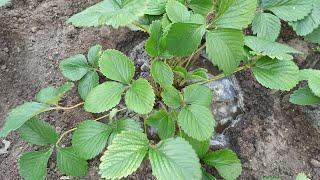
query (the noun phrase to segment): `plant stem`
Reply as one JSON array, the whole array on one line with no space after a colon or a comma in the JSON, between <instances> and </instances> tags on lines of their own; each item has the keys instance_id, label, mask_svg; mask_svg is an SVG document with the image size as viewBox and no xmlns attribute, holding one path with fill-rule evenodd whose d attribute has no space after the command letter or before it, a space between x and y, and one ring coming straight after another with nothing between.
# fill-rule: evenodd
<instances>
[{"instance_id":1,"label":"plant stem","mask_svg":"<svg viewBox=\"0 0 320 180\"><path fill-rule=\"evenodd\" d=\"M191 61L195 55L196 55L202 50L206 47L206 44L204 44L194 52L192 54L188 59L187 64L185 66L186 70L187 69Z\"/></svg>"},{"instance_id":2,"label":"plant stem","mask_svg":"<svg viewBox=\"0 0 320 180\"><path fill-rule=\"evenodd\" d=\"M60 107L62 106L53 107L52 110L68 110L76 108L84 104L84 102L80 102L82 103L79 103L75 105L68 107Z\"/></svg>"},{"instance_id":3,"label":"plant stem","mask_svg":"<svg viewBox=\"0 0 320 180\"><path fill-rule=\"evenodd\" d=\"M109 116L111 114L109 113L107 114L102 116L94 120L94 121L98 121ZM116 113L117 113L121 111L125 110L128 108L123 108L116 111Z\"/></svg>"},{"instance_id":4,"label":"plant stem","mask_svg":"<svg viewBox=\"0 0 320 180\"><path fill-rule=\"evenodd\" d=\"M57 142L56 143L57 148L59 145L59 144L63 138L65 136L69 133L75 131L76 129L77 128L72 128L74 129L71 129L67 131L62 134L61 135Z\"/></svg>"}]
</instances>

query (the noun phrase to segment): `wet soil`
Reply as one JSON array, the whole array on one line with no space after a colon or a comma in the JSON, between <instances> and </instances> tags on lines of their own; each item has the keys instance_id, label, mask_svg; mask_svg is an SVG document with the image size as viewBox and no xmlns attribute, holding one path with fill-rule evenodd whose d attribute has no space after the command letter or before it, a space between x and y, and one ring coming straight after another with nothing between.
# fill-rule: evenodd
<instances>
[{"instance_id":1,"label":"wet soil","mask_svg":"<svg viewBox=\"0 0 320 180\"><path fill-rule=\"evenodd\" d=\"M79 29L65 23L68 17L99 1L93 0L88 1L78 0L67 1L63 0L12 0L11 5L0 9L0 127L2 127L6 114L14 107L26 101L32 101L35 95L40 89L49 85L60 85L65 81L58 69L58 63L62 59L75 54L86 52L88 48L95 44L101 44L105 49L114 48L129 54L131 49L144 40L146 36L142 33L130 31L124 28L115 30L109 27L97 28L87 28ZM244 180L259 179L265 175L276 175L289 180L302 171L306 173L313 179L320 179L320 134L315 127L311 125L309 111L313 111L319 107L312 107L307 110L288 103L289 93L285 92L272 91L264 88L257 83L249 71L236 76L244 93L245 114L242 121L228 132L231 142L231 148L237 152L243 164L243 172L240 178ZM24 151L39 150L40 147L30 145L20 140L17 133L13 133L5 139L11 143L6 154L0 154L0 179L7 180L20 179L17 168L17 159ZM80 108L70 111L63 111L48 113L42 117L56 127L59 132L75 127L78 123L93 115L83 112ZM307 45L301 48L308 51L307 57L301 57L298 62L303 66L320 65L314 62L320 60L320 56ZM144 162L137 172L127 179L153 179L148 162ZM69 178L58 172L53 156L49 163L47 179L64 179ZM96 159L90 162L90 170L88 175L85 179L99 179L97 166L100 160ZM74 89L61 103L66 106L81 102ZM283 37L284 41L288 41L293 38ZM4 139L0 139L0 147L4 146L1 142ZM282 37L290 33L283 32Z\"/></svg>"}]
</instances>

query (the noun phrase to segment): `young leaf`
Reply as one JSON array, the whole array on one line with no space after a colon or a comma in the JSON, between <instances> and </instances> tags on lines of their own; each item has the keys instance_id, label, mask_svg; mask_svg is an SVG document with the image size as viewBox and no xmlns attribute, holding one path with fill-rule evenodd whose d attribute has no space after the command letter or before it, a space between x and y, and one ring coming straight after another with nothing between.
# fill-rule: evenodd
<instances>
[{"instance_id":1,"label":"young leaf","mask_svg":"<svg viewBox=\"0 0 320 180\"><path fill-rule=\"evenodd\" d=\"M171 86L173 83L174 76L172 71L169 65L168 66L165 62L158 60L153 60L151 66L151 73L153 78L156 82L160 84L161 87Z\"/></svg>"},{"instance_id":2,"label":"young leaf","mask_svg":"<svg viewBox=\"0 0 320 180\"><path fill-rule=\"evenodd\" d=\"M47 104L54 105L58 105L58 103L66 92L70 91L74 85L73 83L67 82L68 83L64 83L61 87L57 88L50 86L46 88L41 89L36 95L36 101Z\"/></svg>"},{"instance_id":3,"label":"young leaf","mask_svg":"<svg viewBox=\"0 0 320 180\"><path fill-rule=\"evenodd\" d=\"M123 131L122 133L117 135L114 139L112 143L108 148L108 149L101 158L101 163L99 167L99 174L101 174L102 178L109 179L119 179L124 178L135 171L140 165L146 155L148 151L149 146L149 142L145 134L140 132L132 131Z\"/></svg>"},{"instance_id":4,"label":"young leaf","mask_svg":"<svg viewBox=\"0 0 320 180\"><path fill-rule=\"evenodd\" d=\"M128 108L133 111L140 114L147 114L152 111L155 101L155 95L153 90L152 87L147 80L143 79L138 79L132 83L130 88L127 92L125 97L125 101Z\"/></svg>"},{"instance_id":5,"label":"young leaf","mask_svg":"<svg viewBox=\"0 0 320 180\"><path fill-rule=\"evenodd\" d=\"M164 90L161 95L163 100L166 105L170 107L175 109L180 107L181 106L183 102L183 98L180 92L172 86L167 86L169 87L165 87Z\"/></svg>"},{"instance_id":6,"label":"young leaf","mask_svg":"<svg viewBox=\"0 0 320 180\"><path fill-rule=\"evenodd\" d=\"M315 96L313 92L307 87L303 88L301 88L293 92L293 94L291 94L289 101L294 104L301 105L313 105L320 104L320 97Z\"/></svg>"},{"instance_id":7,"label":"young leaf","mask_svg":"<svg viewBox=\"0 0 320 180\"><path fill-rule=\"evenodd\" d=\"M272 11L275 15L282 19L286 21L296 21L302 19L310 13L312 9L312 1L314 0L303 0L305 1L297 0L271 0L273 1L267 0L263 0L261 4L261 5L264 10L268 10Z\"/></svg>"},{"instance_id":8,"label":"young leaf","mask_svg":"<svg viewBox=\"0 0 320 180\"><path fill-rule=\"evenodd\" d=\"M298 67L295 63L289 60L283 60L271 59L267 57L265 57L261 59L253 66L252 70L258 82L264 86L271 89L281 90L288 91L297 85L298 83L299 68Z\"/></svg>"},{"instance_id":9,"label":"young leaf","mask_svg":"<svg viewBox=\"0 0 320 180\"><path fill-rule=\"evenodd\" d=\"M10 0L0 0L0 7L5 5L6 4L10 2Z\"/></svg>"},{"instance_id":10,"label":"young leaf","mask_svg":"<svg viewBox=\"0 0 320 180\"><path fill-rule=\"evenodd\" d=\"M296 176L296 180L310 180L305 173L299 173L297 177Z\"/></svg>"},{"instance_id":11,"label":"young leaf","mask_svg":"<svg viewBox=\"0 0 320 180\"><path fill-rule=\"evenodd\" d=\"M232 150L227 149L223 149L207 154L204 158L204 162L209 165L215 167L221 176L222 177L227 180L234 180L241 175L242 167L241 168L241 163L237 156Z\"/></svg>"},{"instance_id":12,"label":"young leaf","mask_svg":"<svg viewBox=\"0 0 320 180\"><path fill-rule=\"evenodd\" d=\"M57 141L58 139L58 135L55 129L48 123L39 119L40 118L34 117L28 121L21 127L18 130L20 135L22 139L30 143L38 145L45 145L50 144L54 145Z\"/></svg>"},{"instance_id":13,"label":"young leaf","mask_svg":"<svg viewBox=\"0 0 320 180\"><path fill-rule=\"evenodd\" d=\"M276 58L280 60L292 60L293 58L293 56L289 54L296 54L294 53L300 54L301 52L289 46L282 44L276 42L270 41L253 36L246 36L245 39L245 45L247 46L255 52L260 53L263 55L266 55L272 58Z\"/></svg>"},{"instance_id":14,"label":"young leaf","mask_svg":"<svg viewBox=\"0 0 320 180\"><path fill-rule=\"evenodd\" d=\"M166 6L167 0L147 0L147 8L145 12L145 14L152 15L160 15L164 13L165 12L165 8Z\"/></svg>"},{"instance_id":15,"label":"young leaf","mask_svg":"<svg viewBox=\"0 0 320 180\"><path fill-rule=\"evenodd\" d=\"M201 179L201 166L198 158L191 146L188 142L183 139L178 137L179 138L172 138L161 141L156 147L149 150L149 156L152 168L152 172L155 177L159 180L163 180L186 179Z\"/></svg>"},{"instance_id":16,"label":"young leaf","mask_svg":"<svg viewBox=\"0 0 320 180\"><path fill-rule=\"evenodd\" d=\"M193 53L199 46L201 42L201 40L205 32L205 25L190 23L175 23L173 24L172 24L167 36L166 35L167 45L167 50L168 50L170 54L178 56L187 56Z\"/></svg>"},{"instance_id":17,"label":"young leaf","mask_svg":"<svg viewBox=\"0 0 320 180\"><path fill-rule=\"evenodd\" d=\"M143 132L143 130L140 123L133 119L120 119L122 120L117 120L112 122L110 125L112 128L112 132L108 140L109 144L111 144L113 140L116 136L117 135L124 131L132 131Z\"/></svg>"},{"instance_id":18,"label":"young leaf","mask_svg":"<svg viewBox=\"0 0 320 180\"><path fill-rule=\"evenodd\" d=\"M230 28L242 30L242 29L247 27L252 21L253 20L257 5L257 0L220 0L217 17L214 23L216 27L223 28Z\"/></svg>"},{"instance_id":19,"label":"young leaf","mask_svg":"<svg viewBox=\"0 0 320 180\"><path fill-rule=\"evenodd\" d=\"M92 47L91 47L88 52L88 61L92 66L97 67L98 65L98 64L100 57L102 49L102 46L100 45L96 45Z\"/></svg>"},{"instance_id":20,"label":"young leaf","mask_svg":"<svg viewBox=\"0 0 320 180\"><path fill-rule=\"evenodd\" d=\"M72 81L77 81L81 79L90 69L85 56L81 54L79 54L68 58L61 61L59 65L60 70L63 75L63 76Z\"/></svg>"},{"instance_id":21,"label":"young leaf","mask_svg":"<svg viewBox=\"0 0 320 180\"><path fill-rule=\"evenodd\" d=\"M53 149L51 147L50 149L43 151L29 152L22 154L20 158L18 163L20 176L24 178L26 180L41 180L45 179L47 172L47 167L48 161L52 153Z\"/></svg>"},{"instance_id":22,"label":"young leaf","mask_svg":"<svg viewBox=\"0 0 320 180\"><path fill-rule=\"evenodd\" d=\"M275 41L277 38L280 32L281 26L281 22L279 18L273 14L260 12L256 14L254 19L252 23L252 29L254 34L257 34L257 37L268 40L273 41Z\"/></svg>"},{"instance_id":23,"label":"young leaf","mask_svg":"<svg viewBox=\"0 0 320 180\"><path fill-rule=\"evenodd\" d=\"M144 13L147 7L147 0L132 0L128 1L128 0L124 1L114 0L105 0L96 4L77 14L72 16L67 22L72 24L78 27L88 27L92 26L96 27L104 24L114 26L112 27L117 28L120 26L124 26L138 20Z\"/></svg>"},{"instance_id":24,"label":"young leaf","mask_svg":"<svg viewBox=\"0 0 320 180\"><path fill-rule=\"evenodd\" d=\"M133 61L121 52L116 50L110 49L104 52L99 63L100 70L102 71L103 75L112 80L124 83L129 84L133 78L135 69Z\"/></svg>"},{"instance_id":25,"label":"young leaf","mask_svg":"<svg viewBox=\"0 0 320 180\"><path fill-rule=\"evenodd\" d=\"M84 100L86 99L88 95L94 87L96 87L99 83L99 76L97 72L93 71L89 71L79 82L78 88L78 92L81 98Z\"/></svg>"},{"instance_id":26,"label":"young leaf","mask_svg":"<svg viewBox=\"0 0 320 180\"><path fill-rule=\"evenodd\" d=\"M180 66L176 66L173 71L175 71L173 72L182 78L185 79L187 79L188 75L188 72L184 67Z\"/></svg>"},{"instance_id":27,"label":"young leaf","mask_svg":"<svg viewBox=\"0 0 320 180\"><path fill-rule=\"evenodd\" d=\"M145 44L145 48L147 52L150 56L155 57L159 56L161 53L161 48L160 48L162 37L163 34L161 21L157 20L155 22L154 20L150 26L150 36L148 40L147 40Z\"/></svg>"},{"instance_id":28,"label":"young leaf","mask_svg":"<svg viewBox=\"0 0 320 180\"><path fill-rule=\"evenodd\" d=\"M195 69L194 72L193 70L189 78L192 79L208 80L209 76L208 78L208 70L204 68L197 68L199 69Z\"/></svg>"},{"instance_id":29,"label":"young leaf","mask_svg":"<svg viewBox=\"0 0 320 180\"><path fill-rule=\"evenodd\" d=\"M84 109L89 112L95 113L99 113L110 110L114 107L119 103L121 99L121 95L124 91L126 87L122 84L115 82L109 82L111 81L103 83L97 86L93 89L90 92L87 97L84 105Z\"/></svg>"},{"instance_id":30,"label":"young leaf","mask_svg":"<svg viewBox=\"0 0 320 180\"><path fill-rule=\"evenodd\" d=\"M178 123L181 127L182 129L187 135L200 141L203 141L208 139L211 138L212 134L213 134L215 125L215 121L209 109L203 106L198 105L194 104L194 105L187 106L182 109L178 116Z\"/></svg>"},{"instance_id":31,"label":"young leaf","mask_svg":"<svg viewBox=\"0 0 320 180\"><path fill-rule=\"evenodd\" d=\"M241 31L240 30L230 29L216 29L218 30L209 31L206 36L206 44L207 42L206 51L207 52L209 57L213 64L217 65L225 74L230 74L237 68L240 63L241 60L244 56L244 50L243 48L244 44L243 35Z\"/></svg>"},{"instance_id":32,"label":"young leaf","mask_svg":"<svg viewBox=\"0 0 320 180\"><path fill-rule=\"evenodd\" d=\"M316 96L320 97L320 70L310 69L304 69L299 72L299 79L302 80L307 80L308 82L308 84L311 90Z\"/></svg>"},{"instance_id":33,"label":"young leaf","mask_svg":"<svg viewBox=\"0 0 320 180\"><path fill-rule=\"evenodd\" d=\"M173 23L182 22L189 22L190 18L190 13L187 8L187 7L180 3L181 2L175 1L169 1L166 6L166 11L167 15L169 18Z\"/></svg>"},{"instance_id":34,"label":"young leaf","mask_svg":"<svg viewBox=\"0 0 320 180\"><path fill-rule=\"evenodd\" d=\"M79 157L79 156L76 152L73 147L67 147L65 148L58 148L57 151L57 164L58 168L62 173L67 175L70 176L84 176L87 174L88 168L88 164L86 160Z\"/></svg>"},{"instance_id":35,"label":"young leaf","mask_svg":"<svg viewBox=\"0 0 320 180\"><path fill-rule=\"evenodd\" d=\"M0 132L0 137L6 137L10 132L15 130L19 128L26 122L33 117L43 112L50 110L50 106L46 104L34 102L27 102L23 104L18 106L9 112L6 118L5 123L1 131Z\"/></svg>"},{"instance_id":36,"label":"young leaf","mask_svg":"<svg viewBox=\"0 0 320 180\"><path fill-rule=\"evenodd\" d=\"M175 132L175 123L170 114L169 115L166 111L160 110L150 116L146 119L146 123L151 126L157 128L159 137L162 139L167 139L173 137Z\"/></svg>"},{"instance_id":37,"label":"young leaf","mask_svg":"<svg viewBox=\"0 0 320 180\"><path fill-rule=\"evenodd\" d=\"M212 102L213 94L210 88L207 87L202 85L192 84L194 85L187 86L184 90L184 102L187 104L194 104L207 107L211 107L210 106Z\"/></svg>"},{"instance_id":38,"label":"young leaf","mask_svg":"<svg viewBox=\"0 0 320 180\"><path fill-rule=\"evenodd\" d=\"M318 28L311 33L306 36L305 39L307 41L312 43L316 43L320 44L320 27Z\"/></svg>"},{"instance_id":39,"label":"young leaf","mask_svg":"<svg viewBox=\"0 0 320 180\"><path fill-rule=\"evenodd\" d=\"M188 5L190 8L191 9L196 13L200 14L204 16L207 16L213 9L213 1L211 0L190 0L189 4Z\"/></svg>"},{"instance_id":40,"label":"young leaf","mask_svg":"<svg viewBox=\"0 0 320 180\"><path fill-rule=\"evenodd\" d=\"M183 131L182 136L185 140L189 142L189 143L195 151L199 158L201 158L208 152L210 145L210 140L200 141L197 140L190 137L186 134Z\"/></svg>"},{"instance_id":41,"label":"young leaf","mask_svg":"<svg viewBox=\"0 0 320 180\"><path fill-rule=\"evenodd\" d=\"M108 138L112 130L112 128L107 125L106 124L90 120L89 120L82 122L75 131L72 138L72 145L74 149L81 158L86 159L91 159L98 155L105 147L108 141Z\"/></svg>"},{"instance_id":42,"label":"young leaf","mask_svg":"<svg viewBox=\"0 0 320 180\"><path fill-rule=\"evenodd\" d=\"M200 168L202 169L202 179L200 180L216 180L216 178L205 170L204 168Z\"/></svg>"}]
</instances>

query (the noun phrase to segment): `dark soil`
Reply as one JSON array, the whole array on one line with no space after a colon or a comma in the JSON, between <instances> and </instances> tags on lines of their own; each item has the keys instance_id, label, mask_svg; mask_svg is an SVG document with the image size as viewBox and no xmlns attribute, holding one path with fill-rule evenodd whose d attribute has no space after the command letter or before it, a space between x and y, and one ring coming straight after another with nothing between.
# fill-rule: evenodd
<instances>
[{"instance_id":1,"label":"dark soil","mask_svg":"<svg viewBox=\"0 0 320 180\"><path fill-rule=\"evenodd\" d=\"M87 49L93 45L99 43L105 48L115 48L128 54L131 49L145 38L144 33L132 32L124 28L116 30L108 27L98 28L87 28L79 29L65 23L68 17L90 5L99 1L97 0L88 1L78 0L67 1L63 0L12 0L12 5L0 9L0 127L2 127L6 114L14 107L26 101L32 101L35 95L40 89L49 85L60 85L65 81L58 69L58 63L62 59L78 53L86 53ZM243 164L243 173L239 179L247 180L252 179L259 179L265 175L277 175L285 179L292 179L300 172L305 172L314 180L320 179L320 133L309 123L308 118L301 109L288 103L288 93L277 92L268 90L257 84L250 73L246 72L238 75L237 77L244 92L246 113L243 121L230 131L232 148L238 153ZM20 179L17 168L17 159L23 152L40 149L40 147L32 146L20 140L15 132L5 139L11 142L8 154L0 154L0 179L7 180ZM85 119L91 117L90 113L85 113L80 108L72 111L60 111L46 114L42 117L56 127L59 132L72 128ZM148 163L144 163L138 171L127 179L153 179ZM48 179L55 179L66 178L58 171L53 157L49 164ZM99 179L98 170L99 159L90 162L90 170L86 179ZM81 102L74 89L61 104L68 106ZM307 59L320 59L319 55L311 53ZM302 59L301 65L308 64Z\"/></svg>"}]
</instances>

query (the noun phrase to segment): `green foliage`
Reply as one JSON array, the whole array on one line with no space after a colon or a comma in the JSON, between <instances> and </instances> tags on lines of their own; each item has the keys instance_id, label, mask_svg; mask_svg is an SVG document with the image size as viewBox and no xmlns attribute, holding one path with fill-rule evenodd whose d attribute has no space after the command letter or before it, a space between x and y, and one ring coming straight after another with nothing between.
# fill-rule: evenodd
<instances>
[{"instance_id":1,"label":"green foliage","mask_svg":"<svg viewBox=\"0 0 320 180\"><path fill-rule=\"evenodd\" d=\"M305 39L310 42L315 43L316 43L320 44L320 27L318 28L311 33L306 36Z\"/></svg>"},{"instance_id":2,"label":"green foliage","mask_svg":"<svg viewBox=\"0 0 320 180\"><path fill-rule=\"evenodd\" d=\"M163 87L170 86L173 84L174 76L170 66L164 62L159 60L154 60L151 65L150 71L151 71L152 76L157 83L161 86Z\"/></svg>"},{"instance_id":3,"label":"green foliage","mask_svg":"<svg viewBox=\"0 0 320 180\"><path fill-rule=\"evenodd\" d=\"M296 180L310 180L305 173L299 173L297 177L296 176Z\"/></svg>"},{"instance_id":4,"label":"green foliage","mask_svg":"<svg viewBox=\"0 0 320 180\"><path fill-rule=\"evenodd\" d=\"M84 55L80 54L73 56L64 60L60 62L60 69L62 74L67 78L72 81L77 81L81 79L89 70L90 68L86 60L86 58Z\"/></svg>"},{"instance_id":5,"label":"green foliage","mask_svg":"<svg viewBox=\"0 0 320 180\"><path fill-rule=\"evenodd\" d=\"M85 159L80 158L76 152L73 147L67 147L65 148L58 148L57 151L57 165L59 170L63 173L69 176L85 176L87 173L88 168L88 164Z\"/></svg>"},{"instance_id":6,"label":"green foliage","mask_svg":"<svg viewBox=\"0 0 320 180\"><path fill-rule=\"evenodd\" d=\"M85 100L92 89L98 85L99 83L99 76L97 72L93 71L89 71L82 79L80 79L78 87L78 92L81 98Z\"/></svg>"},{"instance_id":7,"label":"green foliage","mask_svg":"<svg viewBox=\"0 0 320 180\"><path fill-rule=\"evenodd\" d=\"M203 168L202 169L202 180L216 180L216 178L209 173Z\"/></svg>"},{"instance_id":8,"label":"green foliage","mask_svg":"<svg viewBox=\"0 0 320 180\"><path fill-rule=\"evenodd\" d=\"M193 85L187 86L184 90L184 102L187 104L193 104L202 106L206 107L210 107L210 106L212 102L213 95L212 90L207 87L202 85L195 84Z\"/></svg>"},{"instance_id":9,"label":"green foliage","mask_svg":"<svg viewBox=\"0 0 320 180\"><path fill-rule=\"evenodd\" d=\"M182 133L182 137L187 141L189 142L189 143L195 151L199 158L203 158L205 156L209 149L210 145L210 140L200 141L197 140L190 137L184 133Z\"/></svg>"},{"instance_id":10,"label":"green foliage","mask_svg":"<svg viewBox=\"0 0 320 180\"><path fill-rule=\"evenodd\" d=\"M320 97L316 96L308 87L303 87L305 88L301 88L293 92L293 93L290 97L289 101L294 104L301 105L313 105L320 104Z\"/></svg>"},{"instance_id":11,"label":"green foliage","mask_svg":"<svg viewBox=\"0 0 320 180\"><path fill-rule=\"evenodd\" d=\"M320 97L320 70L310 69L303 69L305 70L301 70L299 76L300 80L307 80L308 82L309 87L314 94L319 97Z\"/></svg>"},{"instance_id":12,"label":"green foliage","mask_svg":"<svg viewBox=\"0 0 320 180\"><path fill-rule=\"evenodd\" d=\"M213 9L213 1L211 0L188 0L191 2L188 2L188 7L193 10L193 12L200 14L204 16L208 15Z\"/></svg>"},{"instance_id":13,"label":"green foliage","mask_svg":"<svg viewBox=\"0 0 320 180\"><path fill-rule=\"evenodd\" d=\"M260 13L257 13L252 23L252 29L255 35L256 33L257 35L257 37L272 41L275 41L280 33L281 25L280 19L276 16L272 14L268 13L262 13L264 12Z\"/></svg>"},{"instance_id":14,"label":"green foliage","mask_svg":"<svg viewBox=\"0 0 320 180\"><path fill-rule=\"evenodd\" d=\"M0 0L0 6L3 6L10 2L10 0Z\"/></svg>"},{"instance_id":15,"label":"green foliage","mask_svg":"<svg viewBox=\"0 0 320 180\"><path fill-rule=\"evenodd\" d=\"M41 90L37 93L36 98L37 101L42 103L54 105L58 105L58 103L61 99L64 94L72 89L73 85L73 83L70 83L68 82L64 84L61 87L57 88L50 86Z\"/></svg>"},{"instance_id":16,"label":"green foliage","mask_svg":"<svg viewBox=\"0 0 320 180\"><path fill-rule=\"evenodd\" d=\"M167 139L173 137L175 133L175 122L172 114L170 114L167 112L163 110L159 110L161 111L156 112L150 116L146 119L146 123L151 126L157 128L159 137L162 139Z\"/></svg>"},{"instance_id":17,"label":"green foliage","mask_svg":"<svg viewBox=\"0 0 320 180\"><path fill-rule=\"evenodd\" d=\"M164 103L168 106L175 109L180 107L183 103L183 98L181 94L178 90L171 86L167 86L169 87L165 87L165 88L161 95Z\"/></svg>"}]
</instances>

